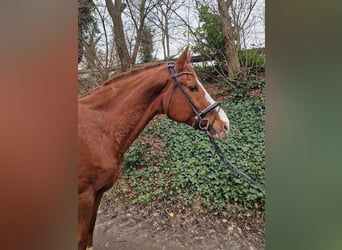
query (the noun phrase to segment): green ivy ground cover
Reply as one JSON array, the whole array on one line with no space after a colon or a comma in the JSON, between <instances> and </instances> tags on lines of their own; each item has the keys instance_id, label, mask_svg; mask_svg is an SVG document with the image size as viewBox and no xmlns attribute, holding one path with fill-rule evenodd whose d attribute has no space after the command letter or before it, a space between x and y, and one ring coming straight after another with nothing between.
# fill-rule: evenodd
<instances>
[{"instance_id":1,"label":"green ivy ground cover","mask_svg":"<svg viewBox=\"0 0 342 250\"><path fill-rule=\"evenodd\" d=\"M133 187L138 195L133 202L148 202L152 200L161 200L166 199L172 202L181 202L185 205L190 205L196 202L209 209L218 209L226 207L231 203L246 208L264 209L265 201L265 193L250 185L246 180L232 172L221 161L212 148L205 134L183 124L179 124L164 117L159 122L149 125L138 139L131 147L125 155L125 167L124 171L128 176ZM218 140L218 143L229 159L242 170L260 183L265 184L265 101L263 97L257 98L246 95L246 91L253 88L264 89L264 81L253 81L238 83L237 88L222 105L230 120L231 126L230 132L227 138Z\"/></svg>"}]
</instances>

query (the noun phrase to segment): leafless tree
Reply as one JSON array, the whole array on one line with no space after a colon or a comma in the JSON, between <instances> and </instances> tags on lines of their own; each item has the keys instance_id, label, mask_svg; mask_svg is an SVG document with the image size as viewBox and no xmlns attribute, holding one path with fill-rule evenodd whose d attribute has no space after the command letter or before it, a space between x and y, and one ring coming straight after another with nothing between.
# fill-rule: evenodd
<instances>
[{"instance_id":1,"label":"leafless tree","mask_svg":"<svg viewBox=\"0 0 342 250\"><path fill-rule=\"evenodd\" d=\"M237 42L238 47L244 50L244 60L240 59L240 63L241 61L244 71L248 71L248 66L250 63L248 53L248 49L255 46L261 44L255 44L258 43L253 35L257 32L256 27L263 30L260 32L264 32L264 22L263 24L264 9L258 9L256 12L255 10L259 2L258 8L263 8L264 1L260 0L233 0L231 7L231 11L232 21L234 28L234 32ZM251 44L250 40L253 40L253 44Z\"/></svg>"},{"instance_id":2,"label":"leafless tree","mask_svg":"<svg viewBox=\"0 0 342 250\"><path fill-rule=\"evenodd\" d=\"M228 74L231 77L236 76L240 69L240 65L238 55L238 48L236 42L234 38L234 31L233 26L232 19L230 15L229 10L232 6L232 0L217 0L220 20L221 20L222 30L224 38L225 46L225 53L227 62Z\"/></svg>"},{"instance_id":3,"label":"leafless tree","mask_svg":"<svg viewBox=\"0 0 342 250\"><path fill-rule=\"evenodd\" d=\"M132 32L132 37L134 41L129 41L131 46L132 46L131 58L131 62L132 64L136 63L137 57L138 54L144 27L146 23L146 19L147 17L158 1L150 0L127 0L126 2L128 7L126 12L126 16L130 19L134 28L134 32Z\"/></svg>"},{"instance_id":4,"label":"leafless tree","mask_svg":"<svg viewBox=\"0 0 342 250\"><path fill-rule=\"evenodd\" d=\"M151 13L148 17L148 21L159 31L158 33L163 50L164 59L171 58L171 42L177 43L182 42L184 47L188 41L185 36L186 24L184 16L182 21L179 17L181 16L176 12L181 12L183 16L186 12L184 8L186 5L186 0L156 0L157 3Z\"/></svg>"},{"instance_id":5,"label":"leafless tree","mask_svg":"<svg viewBox=\"0 0 342 250\"><path fill-rule=\"evenodd\" d=\"M120 60L122 70L125 71L129 70L130 64L130 59L127 46L125 39L124 27L122 19L122 14L127 5L120 0L115 0L114 4L112 0L105 0L107 8L114 25L114 37L116 49L116 51Z\"/></svg>"}]
</instances>

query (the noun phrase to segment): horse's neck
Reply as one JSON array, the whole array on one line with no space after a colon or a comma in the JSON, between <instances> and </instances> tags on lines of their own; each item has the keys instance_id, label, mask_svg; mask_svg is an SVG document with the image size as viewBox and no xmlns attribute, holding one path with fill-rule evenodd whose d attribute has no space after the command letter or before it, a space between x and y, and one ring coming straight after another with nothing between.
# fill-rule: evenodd
<instances>
[{"instance_id":1,"label":"horse's neck","mask_svg":"<svg viewBox=\"0 0 342 250\"><path fill-rule=\"evenodd\" d=\"M168 78L166 74L157 74L157 70L152 70L151 74L141 74L125 79L125 81L109 83L92 95L88 100L84 100L89 106L103 114L101 123L106 124L108 136L113 143L113 151L119 151L123 155L124 153L137 137L144 128L155 115L159 113L163 113L162 103L163 97L161 93L167 82ZM156 77L150 77L154 75Z\"/></svg>"}]
</instances>

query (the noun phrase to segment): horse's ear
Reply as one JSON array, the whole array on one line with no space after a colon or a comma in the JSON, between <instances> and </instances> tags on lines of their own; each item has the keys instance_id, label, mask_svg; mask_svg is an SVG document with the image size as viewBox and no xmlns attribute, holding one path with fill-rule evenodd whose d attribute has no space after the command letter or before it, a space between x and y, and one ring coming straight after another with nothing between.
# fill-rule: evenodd
<instances>
[{"instance_id":1,"label":"horse's ear","mask_svg":"<svg viewBox=\"0 0 342 250\"><path fill-rule=\"evenodd\" d=\"M189 47L188 45L180 56L175 63L175 67L178 72L180 72L184 70L185 66L185 65L190 63L190 59L191 59L189 51Z\"/></svg>"}]
</instances>

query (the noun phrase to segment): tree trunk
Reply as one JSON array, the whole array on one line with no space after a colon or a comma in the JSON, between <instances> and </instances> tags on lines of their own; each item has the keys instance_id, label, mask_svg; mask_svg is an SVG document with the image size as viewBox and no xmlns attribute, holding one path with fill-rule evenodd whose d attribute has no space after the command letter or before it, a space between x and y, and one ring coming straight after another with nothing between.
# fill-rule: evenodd
<instances>
[{"instance_id":1,"label":"tree trunk","mask_svg":"<svg viewBox=\"0 0 342 250\"><path fill-rule=\"evenodd\" d=\"M114 39L116 47L117 54L119 58L121 63L122 71L127 71L129 68L130 64L130 60L128 50L125 39L123 24L122 20L121 15L126 6L121 0L115 0L115 6L112 1L113 0L106 0L106 6L111 17L113 21L114 27Z\"/></svg>"},{"instance_id":2,"label":"tree trunk","mask_svg":"<svg viewBox=\"0 0 342 250\"><path fill-rule=\"evenodd\" d=\"M153 58L153 36L151 28L148 26L144 26L141 38L141 42L139 50L139 54L143 63L152 62Z\"/></svg>"},{"instance_id":3,"label":"tree trunk","mask_svg":"<svg viewBox=\"0 0 342 250\"><path fill-rule=\"evenodd\" d=\"M92 17L92 11L91 6L92 8L93 4L92 0L78 0L78 65L82 60L82 59L84 52L84 48L85 38L84 36L88 29L88 25L94 26L93 20Z\"/></svg>"},{"instance_id":4,"label":"tree trunk","mask_svg":"<svg viewBox=\"0 0 342 250\"><path fill-rule=\"evenodd\" d=\"M90 33L89 41L88 42L84 41L84 56L86 60L87 64L87 66L91 69L92 75L94 71L95 70L97 69L97 62L96 64L97 55L96 50L95 33L93 29L93 32Z\"/></svg>"},{"instance_id":5,"label":"tree trunk","mask_svg":"<svg viewBox=\"0 0 342 250\"><path fill-rule=\"evenodd\" d=\"M234 34L231 18L229 14L229 9L232 3L232 0L217 0L218 4L218 8L220 15L219 15L222 27L223 34L225 43L225 56L227 61L228 69L228 75L229 77L233 77L237 75L237 74L240 70L240 65L238 55L238 50L236 44L235 45Z\"/></svg>"},{"instance_id":6,"label":"tree trunk","mask_svg":"<svg viewBox=\"0 0 342 250\"><path fill-rule=\"evenodd\" d=\"M134 46L132 55L131 60L132 63L135 64L139 49L141 41L142 29L143 28L139 28L139 30L137 32L136 41Z\"/></svg>"},{"instance_id":7,"label":"tree trunk","mask_svg":"<svg viewBox=\"0 0 342 250\"><path fill-rule=\"evenodd\" d=\"M132 55L131 60L132 63L135 63L138 53L141 41L143 30L145 18L145 10L146 0L141 0L141 2L139 12L139 27L135 27L137 28L137 33L135 46L134 46Z\"/></svg>"},{"instance_id":8,"label":"tree trunk","mask_svg":"<svg viewBox=\"0 0 342 250\"><path fill-rule=\"evenodd\" d=\"M160 13L161 13L160 28L162 31L162 45L163 49L164 57L165 60L169 58L170 56L170 50L169 31L169 13L171 9L171 5L169 1L165 2L161 1L158 1ZM165 6L165 11L164 9Z\"/></svg>"},{"instance_id":9,"label":"tree trunk","mask_svg":"<svg viewBox=\"0 0 342 250\"><path fill-rule=\"evenodd\" d=\"M167 58L170 58L170 47L169 34L169 30L168 21L170 20L167 20L167 16L166 15L165 30L166 46L166 52Z\"/></svg>"},{"instance_id":10,"label":"tree trunk","mask_svg":"<svg viewBox=\"0 0 342 250\"><path fill-rule=\"evenodd\" d=\"M83 50L83 35L79 27L78 32L78 65L81 61L83 56L84 51Z\"/></svg>"},{"instance_id":11,"label":"tree trunk","mask_svg":"<svg viewBox=\"0 0 342 250\"><path fill-rule=\"evenodd\" d=\"M164 56L164 60L168 59L167 58L166 52L165 41L165 32L163 27L162 29L162 44Z\"/></svg>"}]
</instances>

